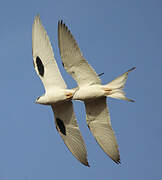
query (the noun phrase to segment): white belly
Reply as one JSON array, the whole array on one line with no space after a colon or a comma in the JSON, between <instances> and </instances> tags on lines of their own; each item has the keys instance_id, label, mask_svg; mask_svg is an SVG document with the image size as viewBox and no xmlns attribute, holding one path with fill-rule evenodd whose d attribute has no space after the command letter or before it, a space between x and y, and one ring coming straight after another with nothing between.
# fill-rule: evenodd
<instances>
[{"instance_id":1,"label":"white belly","mask_svg":"<svg viewBox=\"0 0 162 180\"><path fill-rule=\"evenodd\" d=\"M104 96L104 91L101 87L103 86L101 85L90 85L92 86L83 87L79 88L79 90L75 92L75 93L73 97L74 100L80 100L85 101L83 100L93 99Z\"/></svg>"},{"instance_id":2,"label":"white belly","mask_svg":"<svg viewBox=\"0 0 162 180\"><path fill-rule=\"evenodd\" d=\"M66 101L66 97L67 99L66 94L66 93L71 92L72 94L72 91L67 89L55 89L55 90L48 92L46 96L47 100L49 104L54 104L59 102Z\"/></svg>"}]
</instances>

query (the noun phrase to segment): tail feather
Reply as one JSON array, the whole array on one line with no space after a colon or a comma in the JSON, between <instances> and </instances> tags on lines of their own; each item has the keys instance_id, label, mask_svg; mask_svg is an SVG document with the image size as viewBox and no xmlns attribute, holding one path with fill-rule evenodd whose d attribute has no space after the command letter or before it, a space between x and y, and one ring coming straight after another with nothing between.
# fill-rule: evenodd
<instances>
[{"instance_id":1,"label":"tail feather","mask_svg":"<svg viewBox=\"0 0 162 180\"><path fill-rule=\"evenodd\" d=\"M134 100L128 99L125 95L125 94L123 90L125 84L128 77L128 73L134 70L136 68L134 67L128 70L128 71L124 73L120 76L115 79L106 85L106 88L110 90L110 93L106 96L118 99L127 100L125 101L135 102Z\"/></svg>"}]
</instances>

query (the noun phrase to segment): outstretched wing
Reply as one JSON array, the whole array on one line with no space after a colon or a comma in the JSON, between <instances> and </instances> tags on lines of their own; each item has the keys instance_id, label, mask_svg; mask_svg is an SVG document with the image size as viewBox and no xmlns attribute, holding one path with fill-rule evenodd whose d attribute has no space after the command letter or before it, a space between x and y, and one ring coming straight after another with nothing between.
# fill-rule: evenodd
<instances>
[{"instance_id":1,"label":"outstretched wing","mask_svg":"<svg viewBox=\"0 0 162 180\"><path fill-rule=\"evenodd\" d=\"M106 97L101 97L103 98L100 98L86 102L85 101L86 112L87 124L90 130L98 143L103 150L111 159L117 163L120 163L120 157L117 143L113 130L111 126L110 117L108 110L108 108L106 102Z\"/></svg>"},{"instance_id":2,"label":"outstretched wing","mask_svg":"<svg viewBox=\"0 0 162 180\"><path fill-rule=\"evenodd\" d=\"M66 85L61 75L55 60L51 44L48 36L41 22L39 15L38 14L35 18L32 29L32 53L34 62L33 63L36 71L38 75L42 81L46 90L52 87L57 87L66 88Z\"/></svg>"},{"instance_id":3,"label":"outstretched wing","mask_svg":"<svg viewBox=\"0 0 162 180\"><path fill-rule=\"evenodd\" d=\"M100 78L98 76L94 70L88 63L83 56L77 44L77 43L65 24L64 25L63 21L59 21L58 24L58 41L60 53L63 64L63 65L66 70L75 80L79 86L81 86L93 84L101 84Z\"/></svg>"},{"instance_id":4,"label":"outstretched wing","mask_svg":"<svg viewBox=\"0 0 162 180\"><path fill-rule=\"evenodd\" d=\"M83 164L86 166L89 166L87 159L87 153L85 144L81 134L74 114L72 101L67 101L59 104L53 105L52 104L52 109L54 113L55 117L55 120L56 128L64 141L64 142L73 155Z\"/></svg>"}]
</instances>

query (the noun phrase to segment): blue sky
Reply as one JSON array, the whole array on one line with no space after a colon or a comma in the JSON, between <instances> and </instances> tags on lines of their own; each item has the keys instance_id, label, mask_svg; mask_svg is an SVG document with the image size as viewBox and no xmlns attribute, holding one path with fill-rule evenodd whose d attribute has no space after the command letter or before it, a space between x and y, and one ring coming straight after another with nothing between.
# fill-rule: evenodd
<instances>
[{"instance_id":1,"label":"blue sky","mask_svg":"<svg viewBox=\"0 0 162 180\"><path fill-rule=\"evenodd\" d=\"M121 1L105 0L99 1L95 0L91 1L83 0L51 0L41 1L37 0L19 1L20 0L10 1L1 1L0 12L0 59L1 63L0 78L1 103L0 114L0 180L42 180L46 179L50 180L59 179L91 179L95 180L102 179L144 180L160 179L161 175L162 147L162 121L161 117L162 83L162 25L161 21L162 15L162 2L159 0L139 0L133 1L125 0ZM34 103L36 98L44 93L44 88L34 69L32 61L32 50L31 39L32 25L34 17L38 12L51 40L57 62L61 72L69 88L74 87L76 84L72 78L66 73L61 64L57 41L57 26L58 20L63 19L66 23L77 41L85 57L88 61L95 69L97 73L105 72L101 78L103 83L110 81L130 68L136 66L137 68L134 72L130 73L125 90L128 96L137 102L131 103L112 99L108 99L108 103L111 116L112 125L117 137L121 158L121 164L117 165L99 148L86 125L84 104L80 102L74 102L75 110L79 125L87 146L88 157L91 168L84 167L76 160L67 149L56 130L52 111L50 107L39 105Z\"/></svg>"}]
</instances>

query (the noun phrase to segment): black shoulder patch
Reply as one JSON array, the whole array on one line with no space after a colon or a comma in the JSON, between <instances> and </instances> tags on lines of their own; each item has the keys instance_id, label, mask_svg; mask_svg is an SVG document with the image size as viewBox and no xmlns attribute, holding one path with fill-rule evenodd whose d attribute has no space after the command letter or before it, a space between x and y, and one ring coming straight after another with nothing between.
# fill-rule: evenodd
<instances>
[{"instance_id":1,"label":"black shoulder patch","mask_svg":"<svg viewBox=\"0 0 162 180\"><path fill-rule=\"evenodd\" d=\"M64 123L61 119L57 118L56 117L56 122L59 128L60 132L64 135L66 135L66 129Z\"/></svg>"},{"instance_id":2,"label":"black shoulder patch","mask_svg":"<svg viewBox=\"0 0 162 180\"><path fill-rule=\"evenodd\" d=\"M38 55L36 58L36 63L39 73L43 78L44 75L44 66L40 58L39 57Z\"/></svg>"}]
</instances>

